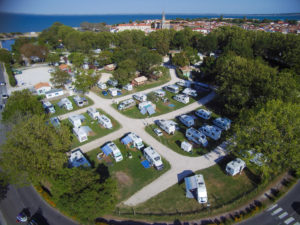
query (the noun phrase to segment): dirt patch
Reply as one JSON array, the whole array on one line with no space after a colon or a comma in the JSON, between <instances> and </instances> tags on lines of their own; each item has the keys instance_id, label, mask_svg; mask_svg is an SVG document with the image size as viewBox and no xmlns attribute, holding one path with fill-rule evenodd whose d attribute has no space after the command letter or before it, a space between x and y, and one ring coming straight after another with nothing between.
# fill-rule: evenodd
<instances>
[{"instance_id":1,"label":"dirt patch","mask_svg":"<svg viewBox=\"0 0 300 225\"><path fill-rule=\"evenodd\" d=\"M129 176L125 173L121 171L119 171L115 173L115 175L119 184L124 186L128 186L132 185L133 182L131 177Z\"/></svg>"}]
</instances>

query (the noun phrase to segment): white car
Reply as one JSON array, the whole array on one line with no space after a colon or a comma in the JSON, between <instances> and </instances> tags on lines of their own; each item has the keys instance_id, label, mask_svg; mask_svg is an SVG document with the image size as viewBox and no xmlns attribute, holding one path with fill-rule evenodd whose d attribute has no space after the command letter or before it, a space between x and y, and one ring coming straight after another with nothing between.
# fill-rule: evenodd
<instances>
[{"instance_id":1,"label":"white car","mask_svg":"<svg viewBox=\"0 0 300 225\"><path fill-rule=\"evenodd\" d=\"M2 94L2 99L8 99L10 97L6 94Z\"/></svg>"},{"instance_id":2,"label":"white car","mask_svg":"<svg viewBox=\"0 0 300 225\"><path fill-rule=\"evenodd\" d=\"M162 136L163 135L162 131L158 128L155 128L154 131L157 136Z\"/></svg>"}]
</instances>

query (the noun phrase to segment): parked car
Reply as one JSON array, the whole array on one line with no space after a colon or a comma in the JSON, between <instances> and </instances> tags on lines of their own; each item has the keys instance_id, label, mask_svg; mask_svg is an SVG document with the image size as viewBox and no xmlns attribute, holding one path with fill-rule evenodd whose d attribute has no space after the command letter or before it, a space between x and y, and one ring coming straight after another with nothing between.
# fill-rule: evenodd
<instances>
[{"instance_id":1,"label":"parked car","mask_svg":"<svg viewBox=\"0 0 300 225\"><path fill-rule=\"evenodd\" d=\"M9 97L10 96L6 94L2 94L2 99L8 99Z\"/></svg>"},{"instance_id":2,"label":"parked car","mask_svg":"<svg viewBox=\"0 0 300 225\"><path fill-rule=\"evenodd\" d=\"M158 128L155 128L154 131L157 136L162 136L163 135L162 131Z\"/></svg>"},{"instance_id":3,"label":"parked car","mask_svg":"<svg viewBox=\"0 0 300 225\"><path fill-rule=\"evenodd\" d=\"M7 84L4 82L0 82L0 86L5 86Z\"/></svg>"}]
</instances>

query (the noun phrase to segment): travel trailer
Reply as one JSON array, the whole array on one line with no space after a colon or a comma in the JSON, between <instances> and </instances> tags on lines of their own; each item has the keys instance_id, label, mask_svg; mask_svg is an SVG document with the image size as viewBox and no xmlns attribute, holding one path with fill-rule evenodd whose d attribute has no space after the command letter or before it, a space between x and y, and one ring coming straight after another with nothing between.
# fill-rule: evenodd
<instances>
[{"instance_id":1,"label":"travel trailer","mask_svg":"<svg viewBox=\"0 0 300 225\"><path fill-rule=\"evenodd\" d=\"M111 79L109 80L108 80L107 84L111 86L116 87L118 85L118 81L116 80Z\"/></svg>"},{"instance_id":2,"label":"travel trailer","mask_svg":"<svg viewBox=\"0 0 300 225\"><path fill-rule=\"evenodd\" d=\"M127 100L126 100L122 102L118 105L118 110L124 110L132 107L136 105L136 101L135 103L134 99L129 99Z\"/></svg>"},{"instance_id":3,"label":"travel trailer","mask_svg":"<svg viewBox=\"0 0 300 225\"><path fill-rule=\"evenodd\" d=\"M164 89L172 93L173 93L177 94L179 91L179 87L176 85L167 85L169 86L165 86Z\"/></svg>"},{"instance_id":4,"label":"travel trailer","mask_svg":"<svg viewBox=\"0 0 300 225\"><path fill-rule=\"evenodd\" d=\"M108 129L112 129L113 126L110 119L106 116L102 114L98 117L98 122L104 127Z\"/></svg>"},{"instance_id":5,"label":"travel trailer","mask_svg":"<svg viewBox=\"0 0 300 225\"><path fill-rule=\"evenodd\" d=\"M75 103L78 107L82 107L84 104L84 103L81 97L77 95L73 97L73 99Z\"/></svg>"},{"instance_id":6,"label":"travel trailer","mask_svg":"<svg viewBox=\"0 0 300 225\"><path fill-rule=\"evenodd\" d=\"M74 135L76 136L79 141L79 142L83 142L88 140L88 137L92 132L91 128L88 126L81 126L79 127L74 127L73 130Z\"/></svg>"},{"instance_id":7,"label":"travel trailer","mask_svg":"<svg viewBox=\"0 0 300 225\"><path fill-rule=\"evenodd\" d=\"M122 139L121 142L126 145L130 144L134 145L132 146L138 149L141 150L144 146L142 139L136 134L131 132Z\"/></svg>"},{"instance_id":8,"label":"travel trailer","mask_svg":"<svg viewBox=\"0 0 300 225\"><path fill-rule=\"evenodd\" d=\"M148 162L149 162L151 166L153 166L158 170L162 170L164 167L162 160L159 154L150 146L146 148L143 151L144 156Z\"/></svg>"},{"instance_id":9,"label":"travel trailer","mask_svg":"<svg viewBox=\"0 0 300 225\"><path fill-rule=\"evenodd\" d=\"M194 118L192 116L186 115L180 115L178 118L185 126L190 127L194 125Z\"/></svg>"},{"instance_id":10,"label":"travel trailer","mask_svg":"<svg viewBox=\"0 0 300 225\"><path fill-rule=\"evenodd\" d=\"M207 192L205 183L204 178L202 174L198 174L193 176L187 177L185 178L186 192L186 197L189 198L196 198L198 202L199 203L203 204L208 202Z\"/></svg>"},{"instance_id":11,"label":"travel trailer","mask_svg":"<svg viewBox=\"0 0 300 225\"><path fill-rule=\"evenodd\" d=\"M82 115L71 115L73 116L69 116L68 119L73 126L74 127L80 127L82 123L85 119L86 118Z\"/></svg>"},{"instance_id":12,"label":"travel trailer","mask_svg":"<svg viewBox=\"0 0 300 225\"><path fill-rule=\"evenodd\" d=\"M133 97L135 99L141 102L143 102L147 101L147 95L140 93L136 93L138 94L134 94Z\"/></svg>"},{"instance_id":13,"label":"travel trailer","mask_svg":"<svg viewBox=\"0 0 300 225\"><path fill-rule=\"evenodd\" d=\"M246 163L242 160L240 158L236 158L236 159L228 163L227 162L226 169L226 173L229 175L234 176L239 173L241 173L246 166Z\"/></svg>"},{"instance_id":14,"label":"travel trailer","mask_svg":"<svg viewBox=\"0 0 300 225\"><path fill-rule=\"evenodd\" d=\"M226 130L230 129L231 124L231 120L230 120L226 118L222 118L220 117L216 119L212 122L215 124L215 125L224 130Z\"/></svg>"},{"instance_id":15,"label":"travel trailer","mask_svg":"<svg viewBox=\"0 0 300 225\"><path fill-rule=\"evenodd\" d=\"M117 96L118 94L119 89L117 88L109 88L108 91L109 94L113 97Z\"/></svg>"},{"instance_id":16,"label":"travel trailer","mask_svg":"<svg viewBox=\"0 0 300 225\"><path fill-rule=\"evenodd\" d=\"M198 130L202 132L207 136L213 139L214 140L218 140L221 136L222 130L219 128L215 126L207 125L205 125L203 126Z\"/></svg>"},{"instance_id":17,"label":"travel trailer","mask_svg":"<svg viewBox=\"0 0 300 225\"><path fill-rule=\"evenodd\" d=\"M172 135L175 133L176 127L176 126L173 121L169 120L158 120L157 123L158 126L163 130L169 134L173 134Z\"/></svg>"},{"instance_id":18,"label":"travel trailer","mask_svg":"<svg viewBox=\"0 0 300 225\"><path fill-rule=\"evenodd\" d=\"M103 90L107 88L107 87L106 83L100 82L99 81L97 85L98 87L99 88Z\"/></svg>"},{"instance_id":19,"label":"travel trailer","mask_svg":"<svg viewBox=\"0 0 300 225\"><path fill-rule=\"evenodd\" d=\"M133 90L133 85L131 84L126 84L123 88L124 90L131 91Z\"/></svg>"},{"instance_id":20,"label":"travel trailer","mask_svg":"<svg viewBox=\"0 0 300 225\"><path fill-rule=\"evenodd\" d=\"M211 112L207 110L203 109L198 109L200 110L195 111L195 115L197 115L199 117L207 120L210 119L211 115Z\"/></svg>"},{"instance_id":21,"label":"travel trailer","mask_svg":"<svg viewBox=\"0 0 300 225\"><path fill-rule=\"evenodd\" d=\"M205 148L208 144L208 142L205 135L201 132L192 127L186 130L186 136L189 141L193 141L194 143L203 145Z\"/></svg>"},{"instance_id":22,"label":"travel trailer","mask_svg":"<svg viewBox=\"0 0 300 225\"><path fill-rule=\"evenodd\" d=\"M185 88L182 92L182 93L190 96L197 97L197 95L198 95L196 90L189 88Z\"/></svg>"},{"instance_id":23,"label":"travel trailer","mask_svg":"<svg viewBox=\"0 0 300 225\"><path fill-rule=\"evenodd\" d=\"M154 94L157 96L162 98L163 97L166 95L166 92L160 89L155 91L154 90Z\"/></svg>"},{"instance_id":24,"label":"travel trailer","mask_svg":"<svg viewBox=\"0 0 300 225\"><path fill-rule=\"evenodd\" d=\"M110 153L112 153L112 155L116 162L119 162L123 160L123 157L120 150L119 149L113 142L110 142L108 143L104 146L101 148L104 152L105 150L108 151Z\"/></svg>"},{"instance_id":25,"label":"travel trailer","mask_svg":"<svg viewBox=\"0 0 300 225\"><path fill-rule=\"evenodd\" d=\"M97 110L93 108L89 108L87 111L87 113L93 120L97 120L100 116L99 111L97 111Z\"/></svg>"},{"instance_id":26,"label":"travel trailer","mask_svg":"<svg viewBox=\"0 0 300 225\"><path fill-rule=\"evenodd\" d=\"M185 104L189 103L189 97L187 95L181 94L179 94L173 97L173 99L177 101Z\"/></svg>"},{"instance_id":27,"label":"travel trailer","mask_svg":"<svg viewBox=\"0 0 300 225\"><path fill-rule=\"evenodd\" d=\"M67 98L64 98L60 100L57 104L60 108L64 108L69 111L72 110L73 110L73 106L71 101Z\"/></svg>"},{"instance_id":28,"label":"travel trailer","mask_svg":"<svg viewBox=\"0 0 300 225\"><path fill-rule=\"evenodd\" d=\"M192 145L189 143L185 141L184 141L182 142L181 143L181 149L182 149L187 152L190 152L191 154L192 150Z\"/></svg>"},{"instance_id":29,"label":"travel trailer","mask_svg":"<svg viewBox=\"0 0 300 225\"><path fill-rule=\"evenodd\" d=\"M48 101L44 101L43 103L43 107L47 113L51 113L52 114L56 112L54 106Z\"/></svg>"}]
</instances>

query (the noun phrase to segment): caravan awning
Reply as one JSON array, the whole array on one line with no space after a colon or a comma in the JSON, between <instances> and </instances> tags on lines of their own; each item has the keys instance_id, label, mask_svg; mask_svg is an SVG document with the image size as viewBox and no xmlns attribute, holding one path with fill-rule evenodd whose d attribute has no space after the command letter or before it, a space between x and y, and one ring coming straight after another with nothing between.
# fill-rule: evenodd
<instances>
[{"instance_id":1,"label":"caravan awning","mask_svg":"<svg viewBox=\"0 0 300 225\"><path fill-rule=\"evenodd\" d=\"M101 149L106 156L110 155L112 152L111 148L107 145L106 145L101 148Z\"/></svg>"},{"instance_id":2,"label":"caravan awning","mask_svg":"<svg viewBox=\"0 0 300 225\"><path fill-rule=\"evenodd\" d=\"M150 107L147 107L148 114L151 116L153 114L155 114L155 108L154 110L153 106L148 106Z\"/></svg>"},{"instance_id":3,"label":"caravan awning","mask_svg":"<svg viewBox=\"0 0 300 225\"><path fill-rule=\"evenodd\" d=\"M197 188L197 179L196 181L195 176L191 176L193 177L187 177L185 178L186 192L186 197L189 198L194 198L194 196L192 192L194 190Z\"/></svg>"},{"instance_id":4,"label":"caravan awning","mask_svg":"<svg viewBox=\"0 0 300 225\"><path fill-rule=\"evenodd\" d=\"M125 145L126 145L132 142L132 140L128 134L127 136L122 139L121 142Z\"/></svg>"},{"instance_id":5,"label":"caravan awning","mask_svg":"<svg viewBox=\"0 0 300 225\"><path fill-rule=\"evenodd\" d=\"M140 111L142 115L145 115L147 112L146 108L143 107Z\"/></svg>"}]
</instances>

